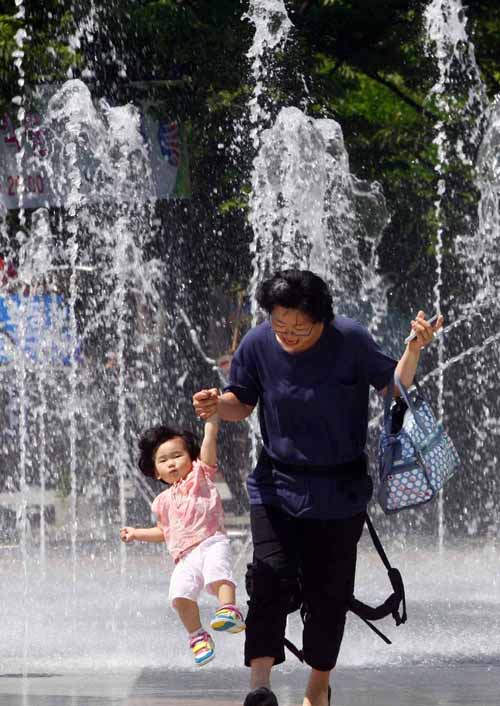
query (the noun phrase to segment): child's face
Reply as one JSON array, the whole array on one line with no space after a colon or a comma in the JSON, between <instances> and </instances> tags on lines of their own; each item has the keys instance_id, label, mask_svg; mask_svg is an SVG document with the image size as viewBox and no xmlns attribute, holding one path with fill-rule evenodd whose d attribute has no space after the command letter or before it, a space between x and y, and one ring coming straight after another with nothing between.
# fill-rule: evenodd
<instances>
[{"instance_id":1,"label":"child's face","mask_svg":"<svg viewBox=\"0 0 500 706\"><path fill-rule=\"evenodd\" d=\"M169 484L173 484L183 479L188 475L192 468L192 461L186 447L183 439L179 437L175 437L161 444L156 451L154 458L156 478Z\"/></svg>"}]
</instances>

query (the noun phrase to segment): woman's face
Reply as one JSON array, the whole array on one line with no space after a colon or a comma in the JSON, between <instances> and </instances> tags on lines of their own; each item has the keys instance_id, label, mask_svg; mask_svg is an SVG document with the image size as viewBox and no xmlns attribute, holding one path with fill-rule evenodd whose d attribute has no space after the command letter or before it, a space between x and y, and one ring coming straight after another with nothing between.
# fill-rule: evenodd
<instances>
[{"instance_id":1,"label":"woman's face","mask_svg":"<svg viewBox=\"0 0 500 706\"><path fill-rule=\"evenodd\" d=\"M306 314L299 310L276 306L272 311L270 317L271 326L279 343L286 352L291 353L297 353L305 351L315 344L323 332L324 326L323 322L313 322Z\"/></svg>"}]
</instances>

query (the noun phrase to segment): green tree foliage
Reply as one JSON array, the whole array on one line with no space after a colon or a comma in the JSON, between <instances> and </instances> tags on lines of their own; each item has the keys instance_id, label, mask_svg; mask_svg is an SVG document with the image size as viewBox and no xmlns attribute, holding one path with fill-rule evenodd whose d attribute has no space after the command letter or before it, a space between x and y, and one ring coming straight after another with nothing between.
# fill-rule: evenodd
<instances>
[{"instance_id":1,"label":"green tree foliage","mask_svg":"<svg viewBox=\"0 0 500 706\"><path fill-rule=\"evenodd\" d=\"M0 2L0 105L4 110L8 109L12 98L23 92L24 87L19 85L20 72L16 65L17 60L26 78L26 87L49 80L50 82L62 80L68 76L68 70L73 66L77 66L81 60L76 50L66 40L69 35L76 32L76 25L70 7L52 0L44 0L44 3L32 3L25 17L20 17L13 2ZM26 33L26 37L15 38L23 29Z\"/></svg>"},{"instance_id":2,"label":"green tree foliage","mask_svg":"<svg viewBox=\"0 0 500 706\"><path fill-rule=\"evenodd\" d=\"M92 83L94 92L119 102L149 91L190 129L189 155L193 196L189 203L175 202L159 206L176 223L182 222L182 238L188 245L193 276L232 281L249 277L248 243L251 237L245 218L252 150L249 143L246 104L252 89L247 56L253 29L243 15L248 5L230 0L112 0L105 2L54 0L26 4L26 18L15 17L18 10L12 0L0 2L0 98L4 111L19 90L19 71L15 68L16 31L27 30L22 63L27 85L79 76ZM305 77L310 93L308 112L337 119L343 130L353 172L360 177L381 182L392 215L382 245L382 261L400 301L413 302L408 272L419 282L433 263L435 236L436 164L435 127L439 118L444 121L450 140L463 128L459 89L455 109L447 115L428 95L438 76L436 61L425 44L423 16L428 0L288 0L287 5L295 29L283 55L277 58L274 84L270 88L276 109L305 100L301 75ZM490 98L500 90L500 7L497 0L471 0L467 4L468 28L482 77ZM451 202L445 205L446 243L472 224L476 200L471 170L452 161L446 175ZM202 255L209 250L218 253L215 264Z\"/></svg>"},{"instance_id":3,"label":"green tree foliage","mask_svg":"<svg viewBox=\"0 0 500 706\"><path fill-rule=\"evenodd\" d=\"M359 176L381 182L392 214L382 245L381 259L387 274L392 275L399 306L403 308L422 295L422 287L415 288L415 281L433 281L425 275L434 268L434 246L437 230L435 211L438 177L443 176L448 183L442 213L445 223L445 243L449 244L455 235L464 233L473 226L477 197L473 181L473 164L468 168L451 149L448 166L441 175L437 172L436 125L440 119L451 146L464 133L468 122L479 118L464 115L463 108L470 86L458 66L453 108L445 113L429 95L440 74L431 47L426 45L423 15L428 3L417 0L298 0L293 3L295 26L307 53L315 112L333 117L341 124L351 160L352 169ZM467 3L469 33L472 41L476 42L476 55L483 79L491 95L497 90L496 79L499 62L497 38L500 32L500 11L494 2ZM454 263L452 259L446 266L452 280L455 276Z\"/></svg>"}]
</instances>

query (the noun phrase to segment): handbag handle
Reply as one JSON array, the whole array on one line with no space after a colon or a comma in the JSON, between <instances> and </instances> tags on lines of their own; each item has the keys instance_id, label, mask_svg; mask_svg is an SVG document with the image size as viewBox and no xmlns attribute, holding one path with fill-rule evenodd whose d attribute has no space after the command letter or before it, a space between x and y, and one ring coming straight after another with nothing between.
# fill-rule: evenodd
<instances>
[{"instance_id":1,"label":"handbag handle","mask_svg":"<svg viewBox=\"0 0 500 706\"><path fill-rule=\"evenodd\" d=\"M399 389L402 396L414 418L416 423L422 431L426 431L425 425L424 425L416 412L415 406L409 394L407 389L402 382L396 371L394 374L394 379ZM413 381L419 395L421 396L421 392L418 383L415 381Z\"/></svg>"},{"instance_id":2,"label":"handbag handle","mask_svg":"<svg viewBox=\"0 0 500 706\"><path fill-rule=\"evenodd\" d=\"M391 436L391 416L390 411L394 393L394 381L395 381L408 408L413 416L418 427L425 433L426 429L418 415L414 404L409 395L407 389L401 381L399 376L395 371L394 377L390 382L388 386L388 391L385 397L384 406L384 427L387 434ZM422 454L420 445L406 434L414 448L420 466L427 480L428 484L432 487L430 479L428 475L425 459ZM413 381L419 395L421 396L421 392L418 383Z\"/></svg>"},{"instance_id":3,"label":"handbag handle","mask_svg":"<svg viewBox=\"0 0 500 706\"><path fill-rule=\"evenodd\" d=\"M391 435L391 416L390 412L393 399L394 395L394 381L392 377L388 385L387 392L384 399L384 427L386 435Z\"/></svg>"},{"instance_id":4,"label":"handbag handle","mask_svg":"<svg viewBox=\"0 0 500 706\"><path fill-rule=\"evenodd\" d=\"M391 416L390 412L392 403L394 396L394 382L396 383L402 396L413 416L418 426L425 432L426 430L419 417L416 411L415 406L407 390L396 371L394 377L389 383L387 392L385 396L384 405L384 425L385 431L389 436L391 433ZM415 379L414 384L420 397L421 395L421 391L418 383Z\"/></svg>"}]
</instances>

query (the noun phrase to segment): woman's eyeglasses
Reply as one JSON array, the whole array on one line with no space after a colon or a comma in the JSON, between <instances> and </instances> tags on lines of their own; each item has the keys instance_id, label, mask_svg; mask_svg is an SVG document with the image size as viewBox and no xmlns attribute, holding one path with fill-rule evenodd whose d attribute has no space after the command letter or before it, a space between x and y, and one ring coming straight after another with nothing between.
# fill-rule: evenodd
<instances>
[{"instance_id":1,"label":"woman's eyeglasses","mask_svg":"<svg viewBox=\"0 0 500 706\"><path fill-rule=\"evenodd\" d=\"M278 323L274 321L272 316L269 317L271 326L274 332L280 335L290 336L295 337L307 337L311 335L313 329L315 324L313 323L306 330L304 326L299 325L296 327L290 328L282 323Z\"/></svg>"}]
</instances>

